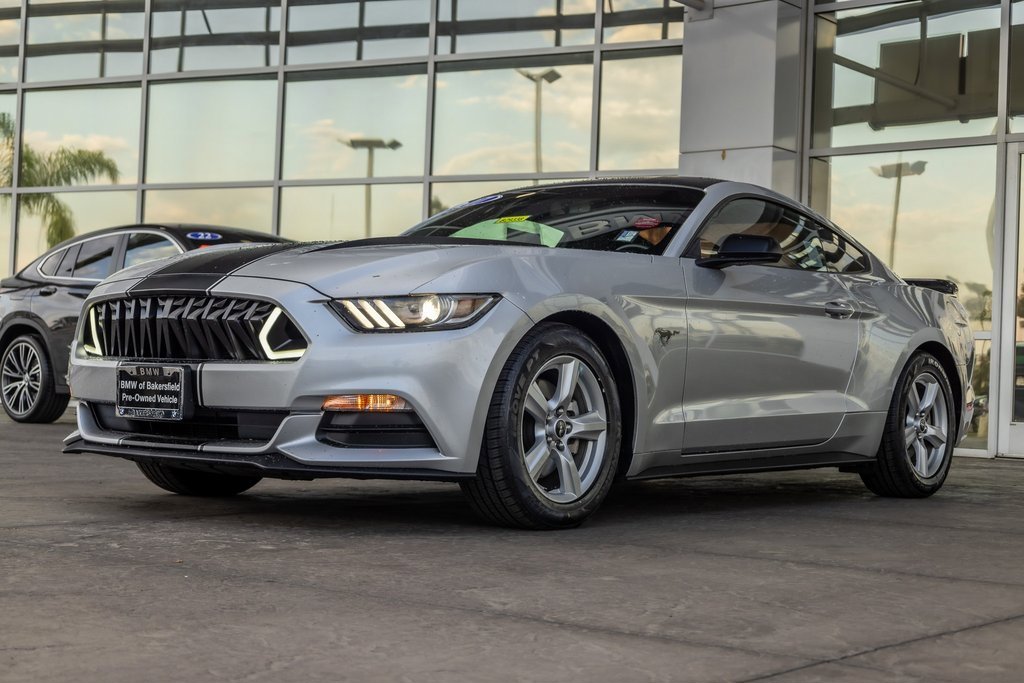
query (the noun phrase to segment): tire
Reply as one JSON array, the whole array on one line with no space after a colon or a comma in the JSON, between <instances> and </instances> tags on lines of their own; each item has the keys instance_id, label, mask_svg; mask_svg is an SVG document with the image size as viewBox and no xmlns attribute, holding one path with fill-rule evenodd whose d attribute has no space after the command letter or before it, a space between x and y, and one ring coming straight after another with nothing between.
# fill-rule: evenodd
<instances>
[{"instance_id":1,"label":"tire","mask_svg":"<svg viewBox=\"0 0 1024 683\"><path fill-rule=\"evenodd\" d=\"M67 393L57 393L55 373L47 351L39 338L33 335L22 335L11 341L0 358L0 400L6 413L12 420L23 423L51 423L60 417L66 410L70 397Z\"/></svg>"},{"instance_id":2,"label":"tire","mask_svg":"<svg viewBox=\"0 0 1024 683\"><path fill-rule=\"evenodd\" d=\"M595 343L581 331L568 325L547 323L537 326L518 344L500 374L489 409L476 479L460 484L476 513L488 522L507 527L541 530L571 528L579 525L596 511L607 495L617 470L621 435L619 394L610 367Z\"/></svg>"},{"instance_id":3,"label":"tire","mask_svg":"<svg viewBox=\"0 0 1024 683\"><path fill-rule=\"evenodd\" d=\"M242 476L192 470L156 462L136 462L137 466L148 479L157 486L167 491L181 495L203 497L227 497L239 494L255 486L263 478L258 476Z\"/></svg>"},{"instance_id":4,"label":"tire","mask_svg":"<svg viewBox=\"0 0 1024 683\"><path fill-rule=\"evenodd\" d=\"M860 472L861 479L870 491L882 497L921 498L930 496L941 488L949 472L958 424L950 382L940 363L930 354L922 352L912 357L899 378L887 416L883 436L875 463Z\"/></svg>"}]
</instances>

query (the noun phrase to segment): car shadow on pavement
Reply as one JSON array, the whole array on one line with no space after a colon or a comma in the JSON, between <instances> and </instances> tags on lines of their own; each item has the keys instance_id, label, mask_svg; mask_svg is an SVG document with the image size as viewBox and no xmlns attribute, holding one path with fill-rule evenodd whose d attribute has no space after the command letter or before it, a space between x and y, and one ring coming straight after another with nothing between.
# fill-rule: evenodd
<instances>
[{"instance_id":1,"label":"car shadow on pavement","mask_svg":"<svg viewBox=\"0 0 1024 683\"><path fill-rule=\"evenodd\" d=\"M142 493L118 500L117 507L151 521L179 517L236 517L248 524L288 527L328 528L338 530L372 529L376 532L390 528L408 530L494 529L476 518L454 483L334 481L324 482L263 482L249 492L230 499L187 498L155 491L150 496ZM647 482L622 482L614 487L602 508L586 526L639 523L655 519L663 522L710 514L747 518L773 511L800 514L808 507L861 505L877 500L864 491L854 474L821 481L797 474L775 475L664 480Z\"/></svg>"}]
</instances>

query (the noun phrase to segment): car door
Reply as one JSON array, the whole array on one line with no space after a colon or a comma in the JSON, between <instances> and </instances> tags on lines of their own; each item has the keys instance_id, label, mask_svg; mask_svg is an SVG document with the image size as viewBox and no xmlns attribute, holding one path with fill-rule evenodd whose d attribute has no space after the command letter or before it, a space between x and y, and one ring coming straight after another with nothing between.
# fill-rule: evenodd
<instances>
[{"instance_id":1,"label":"car door","mask_svg":"<svg viewBox=\"0 0 1024 683\"><path fill-rule=\"evenodd\" d=\"M68 248L54 275L49 277L50 282L37 290L30 304L33 314L44 321L51 333L51 353L54 366L63 378L68 362L69 350L84 301L98 282L114 272L121 261L121 250L122 233L117 233L84 240Z\"/></svg>"},{"instance_id":2,"label":"car door","mask_svg":"<svg viewBox=\"0 0 1024 683\"><path fill-rule=\"evenodd\" d=\"M683 396L685 426L683 449L688 453L758 449L825 442L836 432L847 410L846 393L857 353L859 332L854 301L847 288L827 269L814 221L790 207L755 196L730 198L714 211L684 255L683 263L688 295L688 344ZM746 264L717 269L697 266L696 258L713 255L727 236L738 233L773 236L779 244L783 255L778 264Z\"/></svg>"}]
</instances>

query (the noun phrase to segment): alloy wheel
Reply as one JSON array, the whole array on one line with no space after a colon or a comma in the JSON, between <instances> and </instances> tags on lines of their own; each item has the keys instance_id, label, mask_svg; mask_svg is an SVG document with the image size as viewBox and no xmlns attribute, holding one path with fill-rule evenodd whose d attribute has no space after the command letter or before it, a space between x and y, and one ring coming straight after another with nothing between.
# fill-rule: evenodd
<instances>
[{"instance_id":1,"label":"alloy wheel","mask_svg":"<svg viewBox=\"0 0 1024 683\"><path fill-rule=\"evenodd\" d=\"M904 438L907 458L914 472L923 479L927 479L939 472L947 454L948 438L950 422L947 401L938 379L931 373L926 371L918 374L907 390L906 411Z\"/></svg>"},{"instance_id":2,"label":"alloy wheel","mask_svg":"<svg viewBox=\"0 0 1024 683\"><path fill-rule=\"evenodd\" d=\"M579 357L560 355L546 362L534 376L529 385L520 416L522 455L530 478L539 491L549 500L559 503L571 503L583 497L598 477L606 455L607 409L603 389L593 370Z\"/></svg>"},{"instance_id":3,"label":"alloy wheel","mask_svg":"<svg viewBox=\"0 0 1024 683\"><path fill-rule=\"evenodd\" d=\"M0 369L0 387L6 407L13 413L19 416L23 416L29 413L38 401L41 383L41 362L36 349L28 342L18 341L8 349Z\"/></svg>"}]
</instances>

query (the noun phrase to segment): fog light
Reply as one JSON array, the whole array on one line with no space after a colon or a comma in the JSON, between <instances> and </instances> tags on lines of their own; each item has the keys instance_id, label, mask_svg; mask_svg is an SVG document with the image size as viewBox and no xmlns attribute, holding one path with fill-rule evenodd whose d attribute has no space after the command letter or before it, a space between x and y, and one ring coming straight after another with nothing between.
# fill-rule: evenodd
<instances>
[{"instance_id":1,"label":"fog light","mask_svg":"<svg viewBox=\"0 0 1024 683\"><path fill-rule=\"evenodd\" d=\"M321 407L325 411L350 412L396 412L413 410L407 401L397 396L389 394L357 394L351 395L328 396Z\"/></svg>"}]
</instances>

